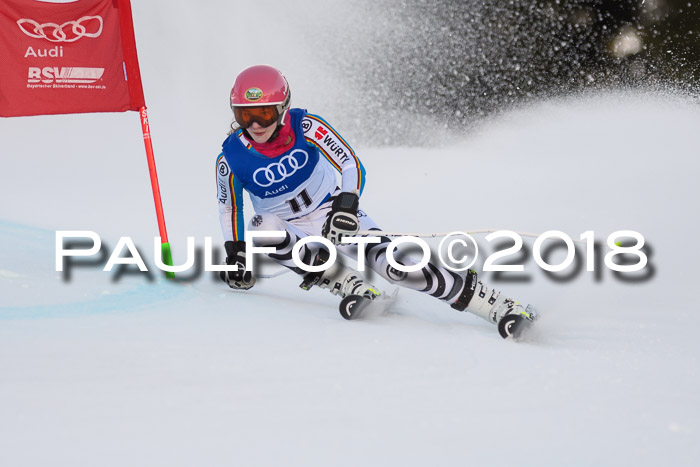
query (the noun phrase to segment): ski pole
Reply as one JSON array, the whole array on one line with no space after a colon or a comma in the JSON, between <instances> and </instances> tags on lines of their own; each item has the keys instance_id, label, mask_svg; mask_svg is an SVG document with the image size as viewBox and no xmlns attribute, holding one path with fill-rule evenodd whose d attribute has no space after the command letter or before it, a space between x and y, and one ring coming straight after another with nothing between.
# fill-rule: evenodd
<instances>
[{"instance_id":1,"label":"ski pole","mask_svg":"<svg viewBox=\"0 0 700 467\"><path fill-rule=\"evenodd\" d=\"M292 269L285 268L274 273L268 274L255 275L256 280L257 279L269 279L277 277L285 274L292 271L290 270Z\"/></svg>"},{"instance_id":2,"label":"ski pole","mask_svg":"<svg viewBox=\"0 0 700 467\"><path fill-rule=\"evenodd\" d=\"M396 232L389 232L373 230L365 231L360 231L355 235L360 236L378 236L376 235L391 237L395 237L408 236L420 238L435 238L444 237L457 232L465 233L470 235L475 234L488 234L505 230L516 234L522 237L538 238L541 234L529 232L515 231L504 229L477 229L475 230L466 230L449 232L435 233L418 233ZM587 240L579 240L571 238L573 242L585 244Z\"/></svg>"},{"instance_id":3,"label":"ski pole","mask_svg":"<svg viewBox=\"0 0 700 467\"><path fill-rule=\"evenodd\" d=\"M456 232L463 232L469 234L487 234L506 230L504 229L495 229L479 229L464 231L460 231L436 233L418 233L396 232L388 232L375 230L363 231L358 231L357 236L376 236L397 237L408 236L420 238L434 238L445 237ZM291 271L290 269L284 269L271 274L257 275L254 277L261 279L268 279L280 276ZM541 234L529 232L515 231L508 231L524 237L538 238ZM578 240L572 238L572 242L586 244L586 240Z\"/></svg>"}]
</instances>

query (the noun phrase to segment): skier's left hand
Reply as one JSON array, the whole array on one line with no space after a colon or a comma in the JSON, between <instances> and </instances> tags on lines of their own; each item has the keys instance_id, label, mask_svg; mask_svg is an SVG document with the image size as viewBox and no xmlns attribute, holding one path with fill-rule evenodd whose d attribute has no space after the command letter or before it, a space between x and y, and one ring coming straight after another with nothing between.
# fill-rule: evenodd
<instances>
[{"instance_id":1,"label":"skier's left hand","mask_svg":"<svg viewBox=\"0 0 700 467\"><path fill-rule=\"evenodd\" d=\"M334 244L340 244L341 240L343 236L354 236L359 230L359 221L357 215L359 204L359 198L356 194L347 192L342 192L333 199L330 211L322 229L322 235Z\"/></svg>"},{"instance_id":2,"label":"skier's left hand","mask_svg":"<svg viewBox=\"0 0 700 467\"><path fill-rule=\"evenodd\" d=\"M238 271L220 271L220 276L221 280L227 283L232 289L246 290L252 288L256 281L251 271L246 269L246 244L242 241L225 241L225 249L227 254L226 265L237 265Z\"/></svg>"}]
</instances>

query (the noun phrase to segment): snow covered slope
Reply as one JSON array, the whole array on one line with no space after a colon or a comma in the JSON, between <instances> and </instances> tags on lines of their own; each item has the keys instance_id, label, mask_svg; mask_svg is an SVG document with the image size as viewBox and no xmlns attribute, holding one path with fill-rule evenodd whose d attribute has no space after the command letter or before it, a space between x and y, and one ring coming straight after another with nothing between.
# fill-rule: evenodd
<instances>
[{"instance_id":1,"label":"snow covered slope","mask_svg":"<svg viewBox=\"0 0 700 467\"><path fill-rule=\"evenodd\" d=\"M390 314L356 322L342 321L335 308L338 300L321 290L301 291L291 273L259 283L247 293L234 293L209 274L182 274L178 283L165 282L153 267L152 241L157 230L138 120L135 114L76 115L1 120L0 221L0 466L78 465L122 466L337 465L693 465L700 456L700 378L694 325L698 261L697 233L700 107L696 99L672 94L613 91L533 104L485 122L471 134L454 135L441 147L365 147L361 138L351 141L369 172L361 206L385 229L421 232L500 228L536 232L557 229L576 236L591 229L600 240L616 230L632 229L644 234L652 254L645 274L630 282L599 265L600 274L568 269L563 280L543 274L528 256L524 274L483 277L512 296L536 304L543 316L536 333L525 343L504 342L491 325L409 290L403 290ZM171 9L156 1L134 3L137 37L168 227L176 263L184 262L186 236L221 240L217 216L213 164L231 116L226 97L236 72L254 62L269 62L284 69L295 91L295 103L335 121L341 113L318 89L330 89L333 79L314 58L314 51L286 24L289 17L308 27L325 16L308 16L321 2L308 1L304 11L273 2L258 12L289 37L289 49L280 50L278 41L258 36L246 22L227 30L232 18L220 13L223 1ZM121 235L132 237L153 272L102 273L105 259L71 269L70 278L55 271L55 231L89 229L100 234L109 254ZM192 41L163 33L186 22L203 25ZM248 37L257 37L256 49L239 46Z\"/></svg>"},{"instance_id":2,"label":"snow covered slope","mask_svg":"<svg viewBox=\"0 0 700 467\"><path fill-rule=\"evenodd\" d=\"M539 307L544 316L532 340L518 344L502 341L491 326L412 291L402 291L391 314L359 322L344 322L335 311L335 299L324 291L301 292L291 274L263 282L247 293L233 293L207 275L167 284L158 274L128 273L117 277L100 271L103 263L73 268L68 281L54 271L54 230L95 229L111 248L119 235L131 235L151 265L154 231L147 183L133 151L117 158L124 145L116 140L106 145L108 165L81 146L50 132L69 132L67 119L91 126L86 138L110 138L104 120L120 123L124 116L81 116L1 122L18 130L6 137L15 153L3 171L0 288L0 459L3 465L232 465L390 465L523 464L527 465L656 464L691 465L698 454L698 345L692 322L698 255L692 242L699 223L693 214L699 194L695 179L700 112L696 105L675 97L619 93L543 103L485 123L480 132L444 148L363 148L361 155L370 175L363 205L387 230L434 231L496 227L534 231L558 229L575 235L593 229L600 239L621 228L640 231L652 247L650 277L635 283L624 282L605 269L600 280L583 269L572 279L560 283L540 273L531 259L526 262L527 283L498 281L497 286ZM177 262L185 235L218 237L209 158L177 154L180 164L161 173ZM43 125L53 151L22 157L22 138ZM172 177L188 181L181 189L172 189ZM647 135L641 143L632 133Z\"/></svg>"}]
</instances>

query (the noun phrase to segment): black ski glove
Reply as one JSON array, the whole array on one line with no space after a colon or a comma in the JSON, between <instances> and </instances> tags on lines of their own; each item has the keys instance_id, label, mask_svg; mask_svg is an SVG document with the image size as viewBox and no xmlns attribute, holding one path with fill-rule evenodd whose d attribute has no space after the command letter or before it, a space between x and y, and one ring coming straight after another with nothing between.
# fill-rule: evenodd
<instances>
[{"instance_id":1,"label":"black ski glove","mask_svg":"<svg viewBox=\"0 0 700 467\"><path fill-rule=\"evenodd\" d=\"M246 270L246 243L243 241L227 241L224 246L227 254L226 265L238 265L238 271L219 271L220 279L225 282L232 288L245 290L250 289L254 285L256 281L251 271Z\"/></svg>"},{"instance_id":2,"label":"black ski glove","mask_svg":"<svg viewBox=\"0 0 700 467\"><path fill-rule=\"evenodd\" d=\"M353 193L346 192L342 192L333 199L330 211L322 229L322 235L334 244L340 244L341 240L343 236L354 236L359 230L359 221L357 215L359 203L359 197Z\"/></svg>"}]
</instances>

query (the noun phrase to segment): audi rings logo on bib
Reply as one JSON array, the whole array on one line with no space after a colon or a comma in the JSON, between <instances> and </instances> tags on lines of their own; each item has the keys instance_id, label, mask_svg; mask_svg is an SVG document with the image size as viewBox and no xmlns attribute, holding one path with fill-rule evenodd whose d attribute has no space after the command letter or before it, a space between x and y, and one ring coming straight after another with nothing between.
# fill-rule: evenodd
<instances>
[{"instance_id":1,"label":"audi rings logo on bib","mask_svg":"<svg viewBox=\"0 0 700 467\"><path fill-rule=\"evenodd\" d=\"M298 170L304 167L308 163L309 157L308 153L300 149L296 149L289 154L283 157L278 161L256 170L253 174L253 181L259 186L265 188L283 181L294 174Z\"/></svg>"},{"instance_id":2,"label":"audi rings logo on bib","mask_svg":"<svg viewBox=\"0 0 700 467\"><path fill-rule=\"evenodd\" d=\"M103 26L103 19L99 16L85 16L73 21L69 21L59 25L59 24L49 22L41 24L31 19L23 18L16 22L22 32L27 36L38 39L44 39L53 42L63 42L67 43L74 42L84 37L94 38L98 37L102 34Z\"/></svg>"}]
</instances>

